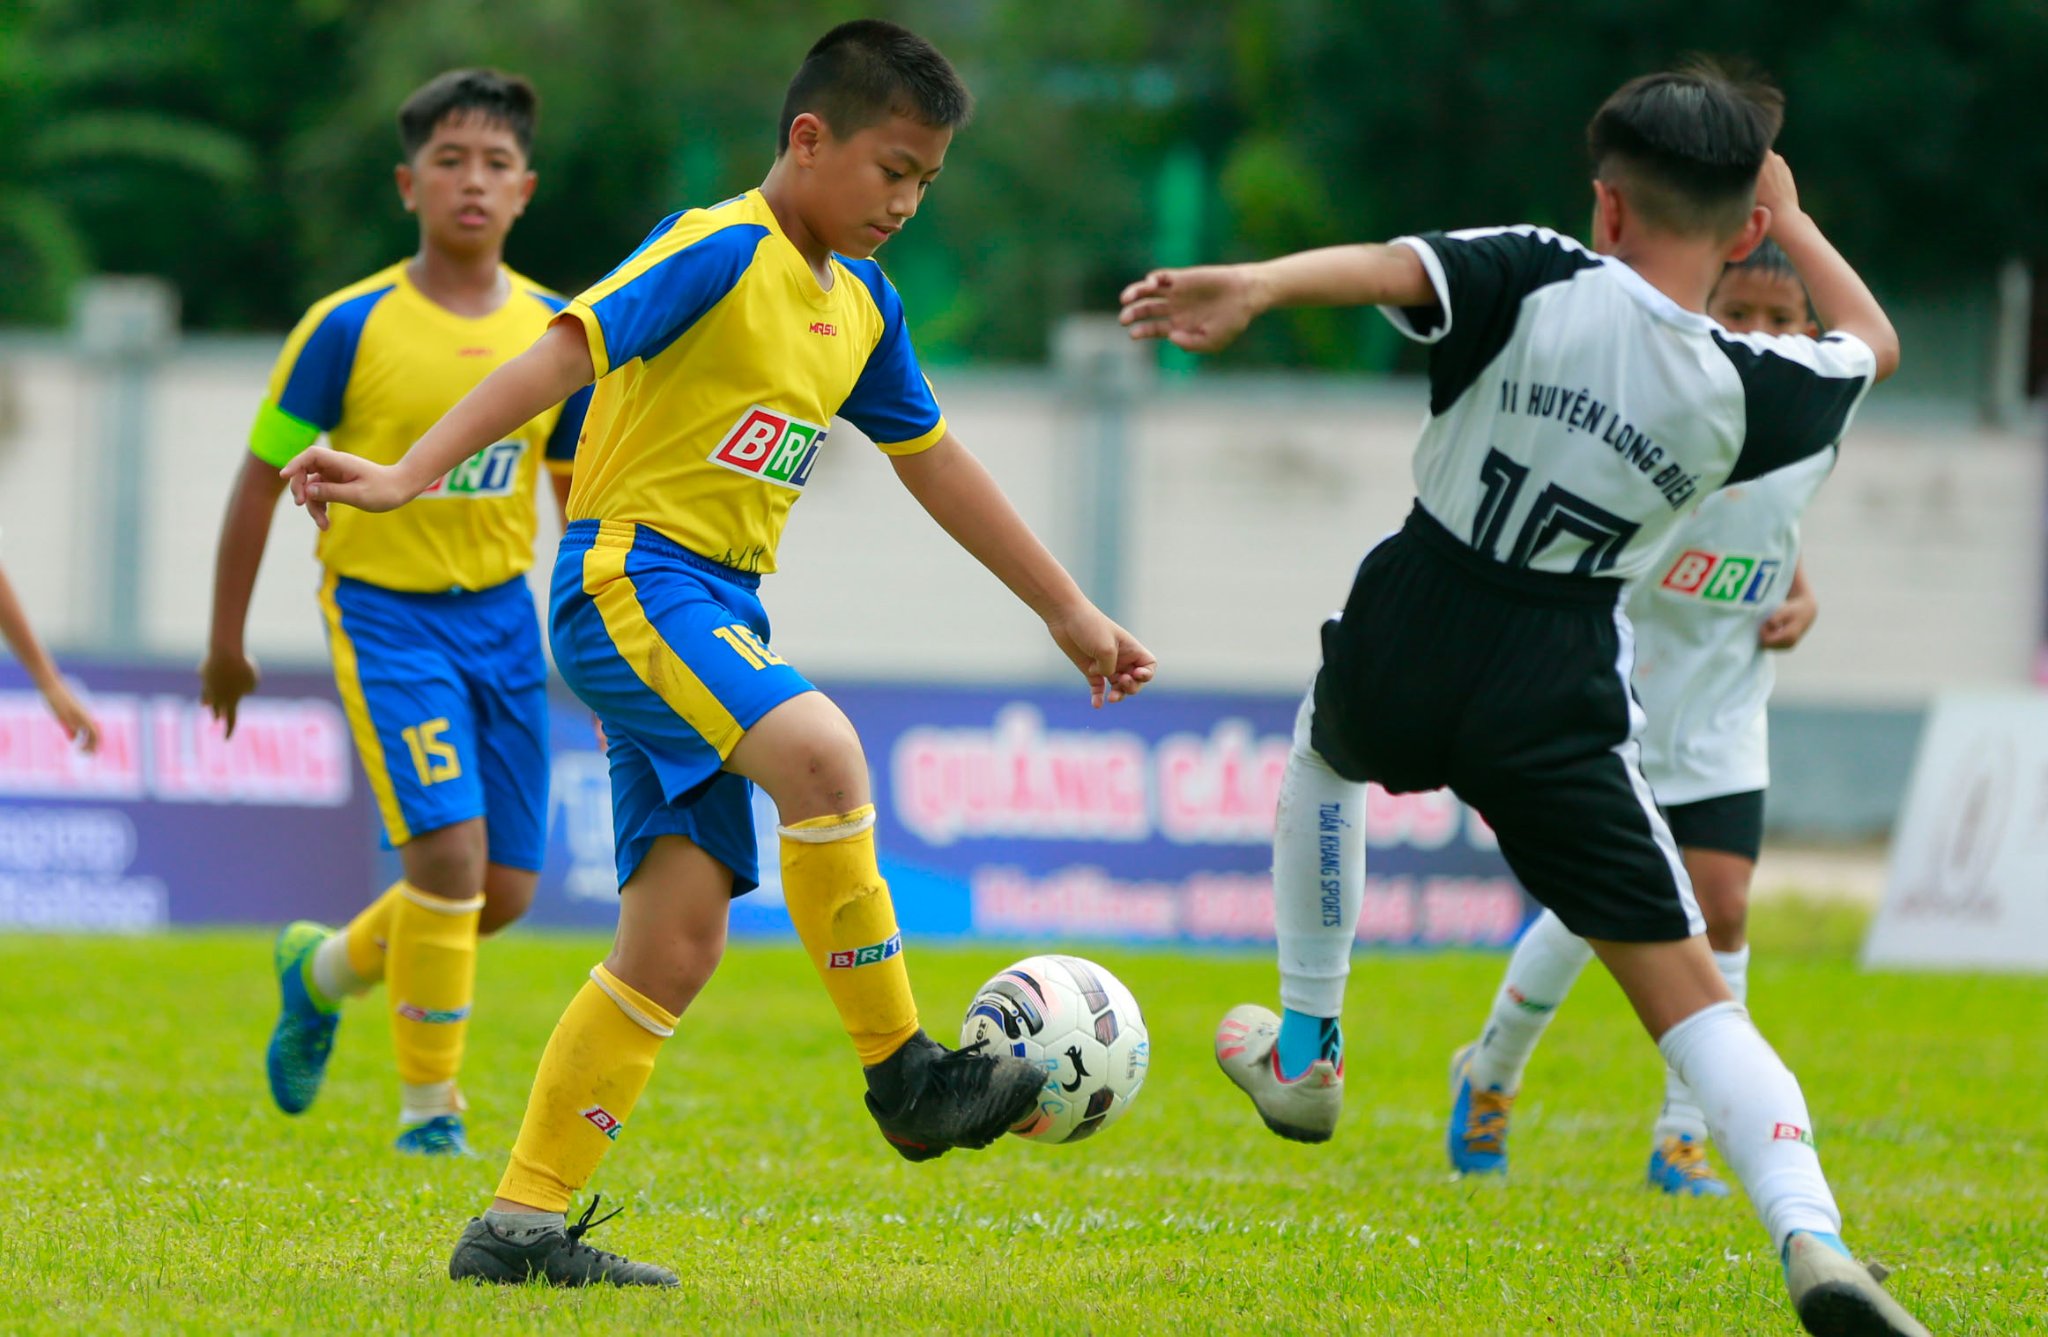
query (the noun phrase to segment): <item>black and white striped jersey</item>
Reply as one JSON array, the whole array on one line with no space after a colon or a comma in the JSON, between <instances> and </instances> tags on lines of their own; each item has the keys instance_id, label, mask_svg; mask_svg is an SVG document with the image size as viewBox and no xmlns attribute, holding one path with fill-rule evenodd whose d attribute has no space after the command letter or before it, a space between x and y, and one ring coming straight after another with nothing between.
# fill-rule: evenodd
<instances>
[{"instance_id":1,"label":"black and white striped jersey","mask_svg":"<svg viewBox=\"0 0 2048 1337\"><path fill-rule=\"evenodd\" d=\"M1381 309L1403 334L1430 345L1430 411L1413 459L1419 501L1429 514L1481 553L1513 567L1629 579L1645 574L1674 526L1711 490L1779 469L1838 443L1875 373L1875 356L1862 340L1841 332L1822 338L1730 334L1704 314L1686 311L1620 260L1601 256L1548 229L1525 225L1423 234L1396 239L1419 254L1437 296L1432 306Z\"/></svg>"}]
</instances>

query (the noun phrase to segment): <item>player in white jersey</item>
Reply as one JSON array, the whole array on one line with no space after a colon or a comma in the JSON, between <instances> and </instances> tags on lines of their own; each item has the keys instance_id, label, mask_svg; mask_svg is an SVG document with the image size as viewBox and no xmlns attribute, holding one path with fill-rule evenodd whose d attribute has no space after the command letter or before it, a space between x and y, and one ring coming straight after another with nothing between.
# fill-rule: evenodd
<instances>
[{"instance_id":1,"label":"player in white jersey","mask_svg":"<svg viewBox=\"0 0 2048 1337\"><path fill-rule=\"evenodd\" d=\"M1768 768L1766 704L1775 678L1770 650L1790 649L1812 624L1816 605L1799 568L1799 520L1836 458L1832 449L1707 497L1628 598L1627 614L1636 632L1635 690L1647 720L1640 739L1643 772L1664 811L1700 905L1715 963L1736 1002L1747 1001L1747 899L1762 835ZM1594 949L1547 909L1516 946L1480 1040L1459 1050L1452 1060L1457 1089L1446 1143L1451 1163L1459 1173L1505 1173L1508 1121L1529 1056ZM1768 241L1725 272L1706 308L1730 333L1816 334L1803 284L1781 250ZM1729 1191L1706 1161L1707 1120L1681 1078L1667 1066L1666 1098L1653 1127L1648 1182L1670 1194L1724 1197Z\"/></svg>"},{"instance_id":2,"label":"player in white jersey","mask_svg":"<svg viewBox=\"0 0 2048 1337\"><path fill-rule=\"evenodd\" d=\"M1366 781L1399 793L1449 786L1487 818L1522 885L1594 946L1665 1055L1707 1106L1714 1139L1770 1229L1800 1321L1816 1333L1924 1333L1850 1255L1812 1141L1803 1093L1716 971L1683 864L1638 763L1641 715L1628 689L1634 637L1620 603L1626 582L1648 574L1675 525L1711 492L1831 450L1870 383L1895 369L1898 339L1869 290L1800 208L1789 169L1769 148L1781 123L1782 97L1704 65L1630 81L1592 119L1593 249L1534 226L1425 234L1382 245L1337 247L1256 264L1156 272L1125 290L1123 319L1134 333L1200 352L1224 348L1263 310L1286 305L1378 305L1404 334L1430 345L1430 411L1414 456L1419 498L1402 530L1374 547L1360 566L1343 614L1323 626L1323 664L1299 715L1275 824L1275 913L1284 1019L1251 1004L1232 1010L1217 1033L1217 1059L1276 1133L1316 1142L1332 1135L1342 1095L1341 1005L1363 886L1361 823ZM1767 233L1793 258L1832 332L1824 339L1727 334L1703 310L1726 262L1746 256Z\"/></svg>"}]
</instances>

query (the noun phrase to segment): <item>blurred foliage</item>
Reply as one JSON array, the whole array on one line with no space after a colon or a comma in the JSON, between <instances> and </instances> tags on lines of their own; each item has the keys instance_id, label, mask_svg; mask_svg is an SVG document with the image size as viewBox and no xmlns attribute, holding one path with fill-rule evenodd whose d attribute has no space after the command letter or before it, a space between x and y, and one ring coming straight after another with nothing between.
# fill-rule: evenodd
<instances>
[{"instance_id":1,"label":"blurred foliage","mask_svg":"<svg viewBox=\"0 0 2048 1337\"><path fill-rule=\"evenodd\" d=\"M1784 142L1809 207L1882 288L1979 283L2004 256L2048 257L2048 135L2042 135L2048 8L2036 0L1843 0L1822 6L1739 0L1703 5L1644 0L1042 0L740 1L690 6L647 0L0 0L0 322L57 322L71 282L90 269L166 274L183 289L187 322L204 329L284 329L310 300L410 250L416 239L392 189L396 103L441 68L488 62L530 74L543 90L539 197L511 241L512 264L568 291L599 277L665 213L754 185L769 164L782 88L804 48L832 22L872 11L916 26L953 56L981 104L917 225L885 252L929 360L1037 360L1060 314L1109 308L1118 287L1153 261L1159 238L1189 236L1190 219L1161 227L1161 174L1170 160L1200 162L1207 197L1192 228L1202 253L1223 259L1427 227L1531 220L1575 231L1587 213L1581 126L1622 79L1698 50L1745 57L1779 77L1791 101ZM1362 313L1299 313L1256 330L1240 360L1364 368L1390 365L1396 342Z\"/></svg>"}]
</instances>

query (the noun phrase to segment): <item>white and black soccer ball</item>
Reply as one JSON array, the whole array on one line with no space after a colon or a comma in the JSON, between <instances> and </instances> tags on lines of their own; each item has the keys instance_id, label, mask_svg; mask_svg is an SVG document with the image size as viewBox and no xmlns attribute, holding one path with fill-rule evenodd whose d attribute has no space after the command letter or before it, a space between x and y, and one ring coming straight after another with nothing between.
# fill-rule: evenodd
<instances>
[{"instance_id":1,"label":"white and black soccer ball","mask_svg":"<svg viewBox=\"0 0 2048 1337\"><path fill-rule=\"evenodd\" d=\"M1047 1074L1036 1114L1013 1132L1040 1143L1074 1143L1097 1133L1123 1116L1144 1082L1149 1064L1149 1038L1138 1004L1127 988L1104 968L1083 958L1042 954L1021 960L989 979L976 994L962 1026L962 1045L986 1042L991 1052L1006 1052L1040 1065Z\"/></svg>"}]
</instances>

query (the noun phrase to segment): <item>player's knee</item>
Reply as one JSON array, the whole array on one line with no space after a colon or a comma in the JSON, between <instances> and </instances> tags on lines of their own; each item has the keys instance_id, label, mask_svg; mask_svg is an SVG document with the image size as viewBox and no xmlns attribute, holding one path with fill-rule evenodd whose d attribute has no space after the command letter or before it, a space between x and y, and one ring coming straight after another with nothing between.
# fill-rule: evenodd
<instances>
[{"instance_id":1,"label":"player's knee","mask_svg":"<svg viewBox=\"0 0 2048 1337\"><path fill-rule=\"evenodd\" d=\"M479 935L488 936L521 919L530 908L536 892L538 877L536 872L491 863L484 876L484 891L485 903L479 921Z\"/></svg>"},{"instance_id":2,"label":"player's knee","mask_svg":"<svg viewBox=\"0 0 2048 1337\"><path fill-rule=\"evenodd\" d=\"M847 812L869 801L869 783L866 759L856 731L844 715L834 708L809 711L799 728L785 728L777 734L773 759L757 778L773 800L784 823Z\"/></svg>"},{"instance_id":3,"label":"player's knee","mask_svg":"<svg viewBox=\"0 0 2048 1337\"><path fill-rule=\"evenodd\" d=\"M679 1014L706 984L721 962L727 938L723 922L691 917L663 925L659 933L638 933L630 939L622 934L606 964L621 979L671 1011Z\"/></svg>"},{"instance_id":4,"label":"player's knee","mask_svg":"<svg viewBox=\"0 0 2048 1337\"><path fill-rule=\"evenodd\" d=\"M484 886L488 852L483 820L473 819L414 836L400 851L407 882L423 893L449 900L465 900L475 897Z\"/></svg>"},{"instance_id":5,"label":"player's knee","mask_svg":"<svg viewBox=\"0 0 2048 1337\"><path fill-rule=\"evenodd\" d=\"M1721 896L1702 899L1701 908L1710 947L1717 952L1732 952L1740 949L1746 939L1747 901L1747 888Z\"/></svg>"}]
</instances>

